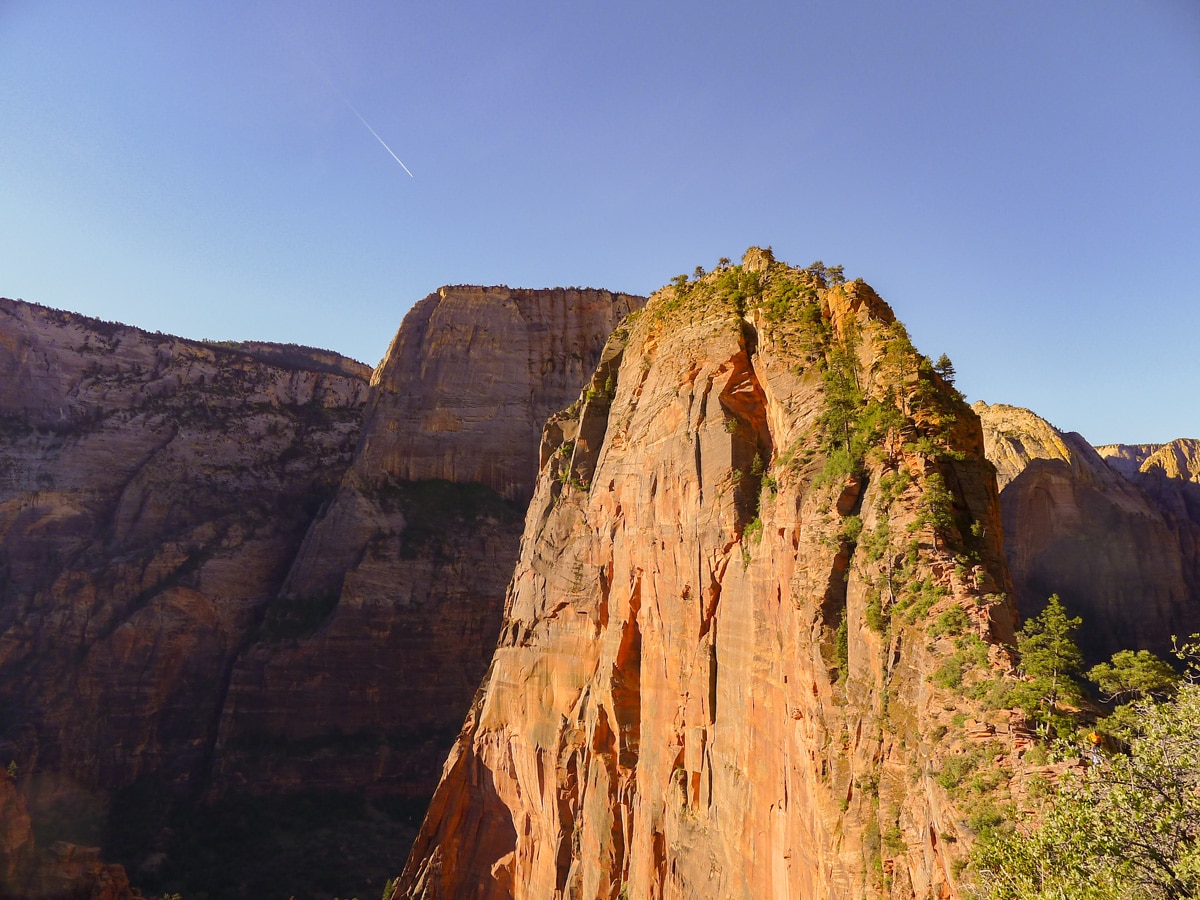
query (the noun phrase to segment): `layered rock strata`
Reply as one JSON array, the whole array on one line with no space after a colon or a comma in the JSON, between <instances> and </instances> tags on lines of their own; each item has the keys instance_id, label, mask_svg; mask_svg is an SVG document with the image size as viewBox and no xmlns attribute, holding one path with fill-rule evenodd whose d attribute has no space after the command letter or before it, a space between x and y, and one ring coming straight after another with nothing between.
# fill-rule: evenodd
<instances>
[{"instance_id":1,"label":"layered rock strata","mask_svg":"<svg viewBox=\"0 0 1200 900\"><path fill-rule=\"evenodd\" d=\"M1200 487L1184 476L1194 469L1196 442L1180 441L1170 445L1091 447L1081 435L1061 432L1026 409L978 402L973 406L983 423L987 456L997 465L1008 561L1022 618L1038 614L1051 594L1058 594L1068 610L1084 619L1078 640L1090 660L1101 661L1120 649L1148 649L1167 656L1174 636L1200 631Z\"/></svg>"},{"instance_id":2,"label":"layered rock strata","mask_svg":"<svg viewBox=\"0 0 1200 900\"><path fill-rule=\"evenodd\" d=\"M370 369L326 351L271 345L225 345L184 340L4 299L0 303L0 762L17 762L21 789L40 833L77 844L101 844L113 834L110 805L117 793L149 778L162 786L154 809L197 790L209 765L229 671L276 594L317 508L330 497L356 446ZM148 807L133 815L153 819Z\"/></svg>"},{"instance_id":3,"label":"layered rock strata","mask_svg":"<svg viewBox=\"0 0 1200 900\"><path fill-rule=\"evenodd\" d=\"M0 735L0 764L17 759L23 790L42 829L81 843L105 842L155 889L186 883L197 868L182 858L258 816L265 823L245 840L282 841L294 848L331 823L322 799L305 804L312 823L300 824L289 797L395 795L423 804L486 666L536 469L541 421L577 394L614 324L643 299L601 291L446 287L415 305L377 372L326 351L259 343L219 344L181 340L8 300L0 304ZM395 841L396 815L335 805L357 845ZM234 874L212 890L246 890ZM281 802L244 804L245 792ZM260 860L262 879L283 890ZM224 870L242 864L226 852ZM330 892L370 887L361 881Z\"/></svg>"},{"instance_id":4,"label":"layered rock strata","mask_svg":"<svg viewBox=\"0 0 1200 900\"><path fill-rule=\"evenodd\" d=\"M266 640L243 653L233 671L216 751L218 783L262 791L295 784L347 791L399 792L425 800L436 784L439 768L482 677L499 631L504 593L516 561L525 506L532 492L542 423L578 394L614 326L645 299L598 290L459 287L443 288L412 307L372 380L360 447L333 500L314 523L288 574L277 607L281 610L315 596L335 602L328 620L310 634Z\"/></svg>"},{"instance_id":5,"label":"layered rock strata","mask_svg":"<svg viewBox=\"0 0 1200 900\"><path fill-rule=\"evenodd\" d=\"M0 303L0 578L4 600L0 607L0 736L23 768L86 791L121 789L149 771L186 782L202 772L212 745L229 669L286 573L315 511L332 493L356 446L369 371L359 363L322 353L309 367L265 361L253 351L179 339L11 301Z\"/></svg>"},{"instance_id":6,"label":"layered rock strata","mask_svg":"<svg viewBox=\"0 0 1200 900\"><path fill-rule=\"evenodd\" d=\"M540 472L491 665L454 748L393 898L957 897L957 861L978 824L970 809L992 801L964 794L942 768L946 756L970 750L1002 783L1015 741L1007 711L987 711L963 692L1005 677L1013 625L995 482L975 415L914 350L887 305L864 283L843 284L821 265L796 271L753 249L740 264L664 289L615 333L579 402L545 427Z\"/></svg>"},{"instance_id":7,"label":"layered rock strata","mask_svg":"<svg viewBox=\"0 0 1200 900\"><path fill-rule=\"evenodd\" d=\"M39 848L36 843L30 818L24 801L11 778L0 771L0 900L134 900L142 896L132 890L123 867L101 862L99 850L59 842L48 848Z\"/></svg>"}]
</instances>

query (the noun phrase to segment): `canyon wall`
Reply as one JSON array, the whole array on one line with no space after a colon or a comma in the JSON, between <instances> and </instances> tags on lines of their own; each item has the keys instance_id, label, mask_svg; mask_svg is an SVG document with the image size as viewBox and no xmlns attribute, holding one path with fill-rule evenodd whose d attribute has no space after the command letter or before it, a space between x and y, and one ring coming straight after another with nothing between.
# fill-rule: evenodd
<instances>
[{"instance_id":1,"label":"canyon wall","mask_svg":"<svg viewBox=\"0 0 1200 900\"><path fill-rule=\"evenodd\" d=\"M288 574L277 610L317 597L337 600L327 621L311 634L260 643L240 655L224 706L215 770L219 784L235 784L257 792L277 790L280 783L349 791L389 792L427 799L486 667L499 630L504 592L517 558L525 508L533 489L542 423L579 393L614 326L644 299L597 290L449 287L414 305L373 377L360 446L330 505L314 523Z\"/></svg>"},{"instance_id":2,"label":"canyon wall","mask_svg":"<svg viewBox=\"0 0 1200 900\"><path fill-rule=\"evenodd\" d=\"M614 324L642 299L602 291L452 287L416 304L377 371L325 351L258 343L218 344L183 340L12 301L0 301L0 762L18 762L21 790L40 829L54 838L101 845L153 890L177 890L202 873L209 893L271 889L301 882L309 869L359 858L362 872L382 869L412 833L404 823L426 800L488 660L536 469L541 422L577 394ZM312 889L317 895L372 887L370 879Z\"/></svg>"},{"instance_id":3,"label":"canyon wall","mask_svg":"<svg viewBox=\"0 0 1200 900\"><path fill-rule=\"evenodd\" d=\"M976 700L1008 676L1013 625L994 476L975 415L915 351L887 305L864 283L841 284L822 266L796 271L755 248L740 264L664 289L614 334L580 400L545 426L540 471L492 663L449 759L394 898L914 898L959 896L958 864L973 833L1002 817L991 790L1005 791L1022 738L1006 711ZM945 765L957 755L979 766L974 788L958 783Z\"/></svg>"},{"instance_id":4,"label":"canyon wall","mask_svg":"<svg viewBox=\"0 0 1200 900\"><path fill-rule=\"evenodd\" d=\"M0 770L0 900L136 900L142 896L132 890L123 866L104 864L97 848L80 847L66 842L56 842L47 848L38 846L27 807L12 778Z\"/></svg>"},{"instance_id":5,"label":"canyon wall","mask_svg":"<svg viewBox=\"0 0 1200 900\"><path fill-rule=\"evenodd\" d=\"M113 791L152 771L168 781L195 779L207 763L229 670L284 576L318 507L330 496L353 454L369 383L367 367L325 354L306 368L265 362L252 352L158 335L12 301L0 301L0 586L0 741L25 771L38 772L50 803L57 792Z\"/></svg>"},{"instance_id":6,"label":"canyon wall","mask_svg":"<svg viewBox=\"0 0 1200 900\"><path fill-rule=\"evenodd\" d=\"M1119 649L1147 649L1168 656L1174 636L1200 632L1200 484L1195 483L1197 441L1178 441L1168 445L1091 447L1081 435L1061 432L1026 409L978 402L973 406L983 423L987 455L997 467L1007 555L1022 619L1038 614L1051 594L1058 594L1070 612L1083 618L1078 642L1093 662L1104 660Z\"/></svg>"}]
</instances>

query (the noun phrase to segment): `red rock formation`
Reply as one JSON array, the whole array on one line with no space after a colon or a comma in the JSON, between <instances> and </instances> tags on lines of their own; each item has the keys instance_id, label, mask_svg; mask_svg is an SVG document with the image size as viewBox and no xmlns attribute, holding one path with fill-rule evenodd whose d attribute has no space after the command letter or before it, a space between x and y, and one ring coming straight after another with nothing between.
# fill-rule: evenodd
<instances>
[{"instance_id":1,"label":"red rock formation","mask_svg":"<svg viewBox=\"0 0 1200 900\"><path fill-rule=\"evenodd\" d=\"M320 791L427 796L480 679L498 631L503 594L516 559L524 504L532 490L541 422L577 394L614 324L643 299L600 291L445 288L415 306L374 378L361 442L367 369L326 351L263 344L215 345L156 335L12 301L0 306L0 582L14 589L0 606L0 760L19 759L39 822L58 809L89 808L89 819L134 831L140 842L124 851L136 868L156 869L174 858L172 804L204 795L218 805L242 790L275 797Z\"/></svg>"},{"instance_id":2,"label":"red rock formation","mask_svg":"<svg viewBox=\"0 0 1200 900\"><path fill-rule=\"evenodd\" d=\"M1120 649L1148 649L1168 655L1174 636L1200 631L1200 487L1181 476L1188 471L1188 441L1162 447L1116 445L1095 450L1078 434L1060 432L1028 410L979 402L973 406L982 419L987 456L997 465L1007 554L1019 611L1024 618L1038 614L1051 594L1058 594L1069 611L1083 618L1079 642L1092 661L1104 660Z\"/></svg>"},{"instance_id":3,"label":"red rock formation","mask_svg":"<svg viewBox=\"0 0 1200 900\"><path fill-rule=\"evenodd\" d=\"M887 306L862 282L823 288L826 273L793 271L754 249L740 265L662 291L614 336L578 405L546 426L540 474L491 667L454 748L394 897L455 898L819 898L956 896L956 867L974 827L966 796L939 774L942 758L984 735L988 765L1011 752L1009 717L928 681L957 665L965 683L983 686L1006 671L1012 623L994 477L975 416L913 351ZM955 639L928 624L935 620L966 633Z\"/></svg>"},{"instance_id":4,"label":"red rock formation","mask_svg":"<svg viewBox=\"0 0 1200 900\"><path fill-rule=\"evenodd\" d=\"M325 352L294 348L257 345L241 348L181 340L4 299L0 311L0 762L17 759L36 821L61 821L68 834L89 830L89 840L101 841L106 810L113 793L144 779L157 779L171 795L193 791L205 777L230 668L282 582L318 506L331 495L351 458L368 389L368 368Z\"/></svg>"},{"instance_id":5,"label":"red rock formation","mask_svg":"<svg viewBox=\"0 0 1200 900\"><path fill-rule=\"evenodd\" d=\"M268 793L290 785L429 796L444 758L485 670L499 630L504 591L515 565L523 516L537 470L537 444L545 419L576 396L616 323L644 299L600 290L446 287L419 302L406 317L373 380L361 445L335 499L310 531L288 577L281 606L299 597L330 596L338 601L327 623L301 640L265 641L243 653L234 671L223 717L216 767L220 783Z\"/></svg>"},{"instance_id":6,"label":"red rock formation","mask_svg":"<svg viewBox=\"0 0 1200 900\"><path fill-rule=\"evenodd\" d=\"M322 359L308 369L279 367L237 350L138 331L11 301L0 303L0 410L4 423L0 505L0 580L7 586L0 614L0 695L25 718L0 724L26 767L57 772L86 788L118 789L151 770L172 778L197 776L214 731L228 667L288 568L312 513L349 463L367 390L365 366Z\"/></svg>"}]
</instances>

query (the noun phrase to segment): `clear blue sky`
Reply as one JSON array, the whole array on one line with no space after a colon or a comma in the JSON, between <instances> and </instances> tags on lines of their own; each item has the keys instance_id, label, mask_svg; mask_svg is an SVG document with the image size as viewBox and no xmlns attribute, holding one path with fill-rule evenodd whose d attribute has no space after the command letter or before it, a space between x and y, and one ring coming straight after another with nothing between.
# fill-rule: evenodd
<instances>
[{"instance_id":1,"label":"clear blue sky","mask_svg":"<svg viewBox=\"0 0 1200 900\"><path fill-rule=\"evenodd\" d=\"M375 364L410 305L441 284L582 285L648 293L675 275L764 243L790 263L841 263L888 298L926 354L950 353L968 398L1025 405L1094 443L1200 436L1200 10L1195 0L1048 2L526 3L92 2L0 0L0 294L191 337L266 339L328 347ZM411 179L349 108L350 102L415 175Z\"/></svg>"}]
</instances>

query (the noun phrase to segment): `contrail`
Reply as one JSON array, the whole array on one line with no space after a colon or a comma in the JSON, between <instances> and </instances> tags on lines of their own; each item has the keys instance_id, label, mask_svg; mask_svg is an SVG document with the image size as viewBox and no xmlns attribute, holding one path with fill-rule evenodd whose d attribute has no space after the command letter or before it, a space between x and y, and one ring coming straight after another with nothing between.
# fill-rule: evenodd
<instances>
[{"instance_id":1,"label":"contrail","mask_svg":"<svg viewBox=\"0 0 1200 900\"><path fill-rule=\"evenodd\" d=\"M413 174L403 162L379 135L348 99L338 91L338 93L349 108L359 119L376 139L392 157L398 163L411 178L416 178Z\"/></svg>"}]
</instances>

